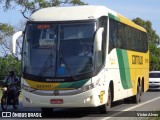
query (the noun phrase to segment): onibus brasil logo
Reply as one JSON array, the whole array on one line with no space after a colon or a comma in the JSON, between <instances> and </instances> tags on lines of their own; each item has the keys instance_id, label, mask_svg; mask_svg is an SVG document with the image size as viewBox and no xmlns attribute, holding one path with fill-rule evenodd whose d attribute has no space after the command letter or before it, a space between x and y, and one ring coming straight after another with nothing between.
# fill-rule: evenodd
<instances>
[{"instance_id":1,"label":"onibus brasil logo","mask_svg":"<svg viewBox=\"0 0 160 120\"><path fill-rule=\"evenodd\" d=\"M15 118L13 117L18 118L27 118L31 117L32 118L41 118L42 117L41 113L35 112L2 112L2 116L0 117L7 118L13 118L11 117Z\"/></svg>"}]
</instances>

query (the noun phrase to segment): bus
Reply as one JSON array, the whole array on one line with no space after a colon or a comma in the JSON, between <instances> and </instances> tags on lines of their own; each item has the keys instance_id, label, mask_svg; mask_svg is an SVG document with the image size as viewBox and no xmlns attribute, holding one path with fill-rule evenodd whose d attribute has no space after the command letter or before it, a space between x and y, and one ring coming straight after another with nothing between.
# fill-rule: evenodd
<instances>
[{"instance_id":1,"label":"bus","mask_svg":"<svg viewBox=\"0 0 160 120\"><path fill-rule=\"evenodd\" d=\"M60 107L67 108L84 107L97 107L100 112L105 113L111 108L113 101L124 100L124 101L128 100L134 103L139 103L141 99L142 94L148 90L149 82L148 84L149 74L149 53L147 39L147 33L145 29L125 17L110 9L103 6L84 5L86 6L53 7L43 8L33 13L30 17L23 32L21 31L14 34L12 40L12 52L15 53L16 45L16 40L23 35L22 60L22 69L21 67L22 75L21 79L22 95L22 102L24 107L41 107L42 112L51 111L55 108ZM90 55L79 55L83 50L90 52ZM85 49L81 47L85 45Z\"/></svg>"}]
</instances>

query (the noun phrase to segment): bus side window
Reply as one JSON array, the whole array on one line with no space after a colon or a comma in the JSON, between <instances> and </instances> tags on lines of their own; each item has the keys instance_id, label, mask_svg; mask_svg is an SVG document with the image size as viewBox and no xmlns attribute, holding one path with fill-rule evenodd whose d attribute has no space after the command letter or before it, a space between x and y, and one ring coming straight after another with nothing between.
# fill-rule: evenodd
<instances>
[{"instance_id":1,"label":"bus side window","mask_svg":"<svg viewBox=\"0 0 160 120\"><path fill-rule=\"evenodd\" d=\"M110 19L109 24L109 53L114 47L115 49L117 36L116 21L115 20Z\"/></svg>"},{"instance_id":2,"label":"bus side window","mask_svg":"<svg viewBox=\"0 0 160 120\"><path fill-rule=\"evenodd\" d=\"M117 48L123 48L122 42L123 40L122 35L123 37L123 27L121 23L117 22L117 31L118 29L117 34L117 39L116 44ZM123 44L124 44L124 43L123 42Z\"/></svg>"},{"instance_id":3,"label":"bus side window","mask_svg":"<svg viewBox=\"0 0 160 120\"><path fill-rule=\"evenodd\" d=\"M97 61L96 59L97 63L97 71L99 71L101 69L104 64L106 56L106 46L107 32L107 17L105 16L103 16L99 18L98 23L98 27L100 28L101 27L105 28L104 29L102 36L102 50L101 51L97 51L96 53L97 59L96 57Z\"/></svg>"},{"instance_id":4,"label":"bus side window","mask_svg":"<svg viewBox=\"0 0 160 120\"><path fill-rule=\"evenodd\" d=\"M140 46L138 47L140 47L139 49L142 53L144 46L142 39L141 32L141 31L139 31L139 40Z\"/></svg>"},{"instance_id":5,"label":"bus side window","mask_svg":"<svg viewBox=\"0 0 160 120\"><path fill-rule=\"evenodd\" d=\"M133 46L133 50L136 51L137 51L137 45L136 47L137 42L136 35L136 29L134 28L132 28L133 32L132 30L132 34Z\"/></svg>"},{"instance_id":6,"label":"bus side window","mask_svg":"<svg viewBox=\"0 0 160 120\"><path fill-rule=\"evenodd\" d=\"M136 51L140 51L141 47L139 36L139 32L136 28L135 30L135 35L136 39L135 37L137 48L136 46Z\"/></svg>"},{"instance_id":7,"label":"bus side window","mask_svg":"<svg viewBox=\"0 0 160 120\"><path fill-rule=\"evenodd\" d=\"M126 45L126 49L127 49L131 50L132 48L131 35L130 31L130 27L125 25L125 37Z\"/></svg>"},{"instance_id":8,"label":"bus side window","mask_svg":"<svg viewBox=\"0 0 160 120\"><path fill-rule=\"evenodd\" d=\"M148 51L147 36L147 34L146 33L142 33L142 39L144 46L144 52Z\"/></svg>"}]
</instances>

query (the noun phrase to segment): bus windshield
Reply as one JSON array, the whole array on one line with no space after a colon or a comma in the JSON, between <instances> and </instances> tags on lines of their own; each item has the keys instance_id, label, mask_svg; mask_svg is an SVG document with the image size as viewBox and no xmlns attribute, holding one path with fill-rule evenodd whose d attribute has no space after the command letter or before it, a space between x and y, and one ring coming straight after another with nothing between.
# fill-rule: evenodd
<instances>
[{"instance_id":1,"label":"bus windshield","mask_svg":"<svg viewBox=\"0 0 160 120\"><path fill-rule=\"evenodd\" d=\"M93 65L94 52L93 51L93 38L95 30L95 22L86 22L84 23L72 23L68 24L36 23L28 23L26 27L24 40L23 45L23 58L22 69L23 73L25 73L36 76L45 77L67 77L79 75L88 73L93 71L94 66Z\"/></svg>"}]
</instances>

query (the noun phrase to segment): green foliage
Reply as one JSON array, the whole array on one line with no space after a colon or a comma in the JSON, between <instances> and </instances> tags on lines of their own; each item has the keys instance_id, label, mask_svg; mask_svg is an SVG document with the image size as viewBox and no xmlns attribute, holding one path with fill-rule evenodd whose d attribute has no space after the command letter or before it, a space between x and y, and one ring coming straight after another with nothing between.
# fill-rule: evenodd
<instances>
[{"instance_id":1,"label":"green foliage","mask_svg":"<svg viewBox=\"0 0 160 120\"><path fill-rule=\"evenodd\" d=\"M157 48L155 44L149 44L150 52L150 70L160 70L160 48Z\"/></svg>"},{"instance_id":2,"label":"green foliage","mask_svg":"<svg viewBox=\"0 0 160 120\"><path fill-rule=\"evenodd\" d=\"M79 0L71 0L70 4L77 5L87 5L87 4Z\"/></svg>"},{"instance_id":3,"label":"green foliage","mask_svg":"<svg viewBox=\"0 0 160 120\"><path fill-rule=\"evenodd\" d=\"M152 25L153 24L149 21L145 21L140 18L135 18L137 19L133 19L132 21L139 25L143 27L147 30L148 37L148 41L151 43L156 44L159 40L159 36L157 35L155 30L153 30Z\"/></svg>"},{"instance_id":4,"label":"green foliage","mask_svg":"<svg viewBox=\"0 0 160 120\"><path fill-rule=\"evenodd\" d=\"M0 23L0 32L11 33L15 32L14 31L13 27L7 24L4 24Z\"/></svg>"},{"instance_id":5,"label":"green foliage","mask_svg":"<svg viewBox=\"0 0 160 120\"><path fill-rule=\"evenodd\" d=\"M4 78L8 73L8 71L9 69L13 69L15 71L16 75L20 75L20 72L21 62L16 59L15 56L9 55L8 56L10 47L9 45L11 37L12 36L14 32L14 28L11 26L7 24L4 24L0 23L0 43L1 43L0 45L1 49L0 47L1 52L0 50L1 54L5 55L2 57L0 57L0 80L4 79Z\"/></svg>"},{"instance_id":6,"label":"green foliage","mask_svg":"<svg viewBox=\"0 0 160 120\"><path fill-rule=\"evenodd\" d=\"M26 9L33 12L33 10L42 8L55 6L68 5L86 5L86 3L85 3L80 0L0 0L0 2L3 2L4 4L4 8L7 9L15 7L16 5L20 5L22 7L26 7ZM15 5L13 4L14 2L15 4Z\"/></svg>"},{"instance_id":7,"label":"green foliage","mask_svg":"<svg viewBox=\"0 0 160 120\"><path fill-rule=\"evenodd\" d=\"M5 38L4 37L12 35L14 32L14 28L11 26L7 24L0 23L0 41L3 42L1 41Z\"/></svg>"},{"instance_id":8,"label":"green foliage","mask_svg":"<svg viewBox=\"0 0 160 120\"><path fill-rule=\"evenodd\" d=\"M20 69L21 71L21 62L14 57L15 56L9 55L7 55L3 57L0 57L0 81L4 76L8 75L8 71L9 69L13 69L16 75L20 75L21 74Z\"/></svg>"},{"instance_id":9,"label":"green foliage","mask_svg":"<svg viewBox=\"0 0 160 120\"><path fill-rule=\"evenodd\" d=\"M80 0L0 0L0 1L5 9L6 10L14 8L16 8L18 4L20 6L22 13L23 16L28 19L28 16L27 18L26 14L29 15L35 11L39 9L49 7L56 6L77 5L86 5L86 3L85 3Z\"/></svg>"},{"instance_id":10,"label":"green foliage","mask_svg":"<svg viewBox=\"0 0 160 120\"><path fill-rule=\"evenodd\" d=\"M22 12L22 14L25 18L29 18L25 16L27 15L25 14L29 15L36 10L43 8L55 6L78 5L85 5L85 3L80 0L0 0L0 7L3 7L4 9L4 11L10 9L14 9L18 6L19 6ZM8 70L12 68L15 71L16 75L20 75L21 62L18 60L17 60L15 56L11 55L7 55L9 51L9 42L14 32L14 28L11 26L7 24L4 24L0 23L0 36L1 50L3 47L4 52L3 53L5 55L4 57L0 57L0 78L2 75L6 75L8 74ZM1 52L2 53L2 49ZM1 77L0 79L2 79Z\"/></svg>"},{"instance_id":11,"label":"green foliage","mask_svg":"<svg viewBox=\"0 0 160 120\"><path fill-rule=\"evenodd\" d=\"M11 36L14 34L15 30L14 32L14 27L12 27L12 26L8 24L0 23L0 51L1 55L5 55L9 53L10 53L10 44Z\"/></svg>"},{"instance_id":12,"label":"green foliage","mask_svg":"<svg viewBox=\"0 0 160 120\"><path fill-rule=\"evenodd\" d=\"M153 31L152 24L150 21L145 21L139 18L135 18L137 19L133 19L133 23L134 22L139 25L143 27L147 30L148 37L147 38L149 43L150 57L150 70L160 70L160 48L157 48L157 42L158 44L160 39L159 37L156 33L156 32L154 29Z\"/></svg>"}]
</instances>

